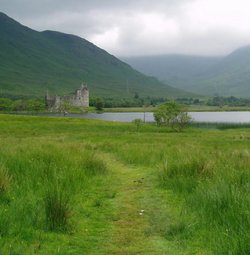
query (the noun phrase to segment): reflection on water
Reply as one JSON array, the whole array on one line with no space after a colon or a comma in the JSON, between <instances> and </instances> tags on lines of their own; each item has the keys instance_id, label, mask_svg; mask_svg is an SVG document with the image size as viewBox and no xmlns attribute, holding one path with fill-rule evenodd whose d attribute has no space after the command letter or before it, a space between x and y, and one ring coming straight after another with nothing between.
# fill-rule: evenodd
<instances>
[{"instance_id":1,"label":"reflection on water","mask_svg":"<svg viewBox=\"0 0 250 255\"><path fill-rule=\"evenodd\" d=\"M207 122L230 123L250 123L250 112L243 111L245 112L191 112L189 113L192 118L193 122ZM80 118L86 118L104 120L114 121L129 122L133 121L135 119L141 119L147 122L154 122L153 112L147 112L146 113L140 112L123 112L121 113L103 113L99 114L95 113L77 114L67 114L67 117ZM48 116L63 116L63 114L42 114Z\"/></svg>"}]
</instances>

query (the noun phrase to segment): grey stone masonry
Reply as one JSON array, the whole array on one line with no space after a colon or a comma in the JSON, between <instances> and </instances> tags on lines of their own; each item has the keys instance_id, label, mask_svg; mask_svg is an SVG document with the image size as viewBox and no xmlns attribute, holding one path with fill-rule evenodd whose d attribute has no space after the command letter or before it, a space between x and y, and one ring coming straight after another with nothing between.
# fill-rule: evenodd
<instances>
[{"instance_id":1,"label":"grey stone masonry","mask_svg":"<svg viewBox=\"0 0 250 255\"><path fill-rule=\"evenodd\" d=\"M49 110L59 110L64 107L62 105L67 103L73 106L85 108L89 107L89 92L88 88L86 84L82 83L81 87L79 89L75 90L75 93L71 96L56 96L58 95L52 96L48 94L48 91L45 97L45 102Z\"/></svg>"}]
</instances>

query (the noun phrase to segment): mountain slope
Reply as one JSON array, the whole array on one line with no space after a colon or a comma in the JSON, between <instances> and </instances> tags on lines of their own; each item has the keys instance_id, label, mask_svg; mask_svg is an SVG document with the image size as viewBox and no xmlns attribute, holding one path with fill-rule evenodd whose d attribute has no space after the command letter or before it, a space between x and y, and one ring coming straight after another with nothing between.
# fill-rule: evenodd
<instances>
[{"instance_id":1,"label":"mountain slope","mask_svg":"<svg viewBox=\"0 0 250 255\"><path fill-rule=\"evenodd\" d=\"M217 57L205 57L182 55L160 55L158 56L145 56L137 57L123 58L124 61L128 63L137 70L148 75L154 76L163 81L176 87L182 88L184 87L188 89L192 86L192 82L195 77L199 77L203 75L207 70L220 61L221 58Z\"/></svg>"},{"instance_id":2,"label":"mountain slope","mask_svg":"<svg viewBox=\"0 0 250 255\"><path fill-rule=\"evenodd\" d=\"M153 75L172 86L192 92L203 94L212 95L234 96L243 97L250 97L250 47L243 47L224 57L202 57L194 56L172 55L131 58L122 59L138 70L148 75Z\"/></svg>"},{"instance_id":3,"label":"mountain slope","mask_svg":"<svg viewBox=\"0 0 250 255\"><path fill-rule=\"evenodd\" d=\"M243 47L236 50L227 56L223 58L217 63L207 70L199 79L197 77L194 82L193 91L203 91L207 94L215 94L227 96L250 97L250 47Z\"/></svg>"},{"instance_id":4,"label":"mountain slope","mask_svg":"<svg viewBox=\"0 0 250 255\"><path fill-rule=\"evenodd\" d=\"M160 82L156 79L142 74L132 68L127 64L114 57L86 40L76 36L52 31L37 32L22 25L0 12L0 84L1 94L40 96L48 89L53 93L63 94L70 93L79 86L82 81L88 82L90 90L91 96L116 97L126 97L133 96L136 91L142 96L157 96L168 97L185 95L186 93L166 85Z\"/></svg>"}]
</instances>

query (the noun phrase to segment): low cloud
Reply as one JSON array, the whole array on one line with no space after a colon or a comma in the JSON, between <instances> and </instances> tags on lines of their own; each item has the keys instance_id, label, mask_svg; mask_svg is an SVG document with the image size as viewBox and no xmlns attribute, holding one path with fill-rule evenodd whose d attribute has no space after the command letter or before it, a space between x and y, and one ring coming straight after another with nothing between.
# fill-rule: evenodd
<instances>
[{"instance_id":1,"label":"low cloud","mask_svg":"<svg viewBox=\"0 0 250 255\"><path fill-rule=\"evenodd\" d=\"M228 53L236 48L250 43L250 36L249 32L250 16L247 11L250 9L250 2L247 0L229 1L225 0L154 0L129 0L125 1L109 0L102 1L98 0L75 0L71 1L61 0L45 0L41 1L27 0L0 0L1 10L11 17L32 28L40 31L45 30L55 30L78 35L89 40L113 54L121 56L164 54L178 53L204 55L219 55Z\"/></svg>"}]
</instances>

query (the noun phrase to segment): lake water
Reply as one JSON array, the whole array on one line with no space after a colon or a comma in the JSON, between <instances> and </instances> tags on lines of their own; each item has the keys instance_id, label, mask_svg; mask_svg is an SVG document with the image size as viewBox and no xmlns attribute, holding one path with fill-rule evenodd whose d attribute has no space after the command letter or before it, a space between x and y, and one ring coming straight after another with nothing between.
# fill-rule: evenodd
<instances>
[{"instance_id":1,"label":"lake water","mask_svg":"<svg viewBox=\"0 0 250 255\"><path fill-rule=\"evenodd\" d=\"M194 122L206 122L229 123L250 123L250 112L242 111L244 112L190 112L189 114ZM135 119L141 119L147 122L154 122L153 112L146 112L145 114L142 112L124 112L122 113L102 113L98 114L98 113L75 114L67 114L67 117L80 118L84 118L104 120L112 121L129 122L133 121ZM63 116L60 114L52 114L49 116Z\"/></svg>"}]
</instances>

